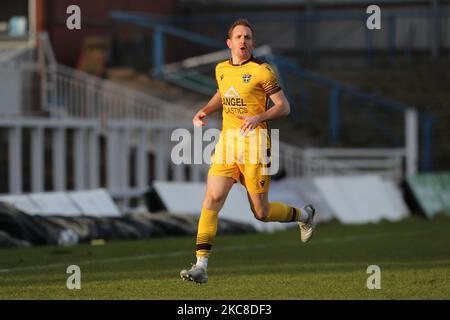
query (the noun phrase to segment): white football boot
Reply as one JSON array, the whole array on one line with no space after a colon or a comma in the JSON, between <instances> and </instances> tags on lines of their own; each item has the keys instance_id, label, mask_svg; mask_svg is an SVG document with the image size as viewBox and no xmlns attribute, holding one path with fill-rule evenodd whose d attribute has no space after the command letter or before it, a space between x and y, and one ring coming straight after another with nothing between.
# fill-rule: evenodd
<instances>
[{"instance_id":1,"label":"white football boot","mask_svg":"<svg viewBox=\"0 0 450 320\"><path fill-rule=\"evenodd\" d=\"M208 279L206 268L198 267L195 265L193 265L190 270L182 270L180 273L180 277L184 280L193 281L199 284L202 284L207 283Z\"/></svg>"},{"instance_id":2,"label":"white football boot","mask_svg":"<svg viewBox=\"0 0 450 320\"><path fill-rule=\"evenodd\" d=\"M315 209L313 205L310 204L300 208L303 212L304 209L308 214L309 217L307 222L303 222L299 221L297 222L299 226L300 230L301 237L301 241L305 243L309 241L310 241L314 231L314 227L313 223L315 214Z\"/></svg>"}]
</instances>

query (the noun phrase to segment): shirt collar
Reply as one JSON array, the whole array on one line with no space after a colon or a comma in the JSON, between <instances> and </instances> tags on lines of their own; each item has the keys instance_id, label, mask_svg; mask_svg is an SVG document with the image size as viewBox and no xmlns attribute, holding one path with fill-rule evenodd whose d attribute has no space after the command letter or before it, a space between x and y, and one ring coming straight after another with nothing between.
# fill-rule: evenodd
<instances>
[{"instance_id":1,"label":"shirt collar","mask_svg":"<svg viewBox=\"0 0 450 320\"><path fill-rule=\"evenodd\" d=\"M254 56L252 55L251 54L250 58L239 64L233 64L232 62L232 58L229 59L229 61L230 65L235 66L240 66L245 64L249 62L254 59Z\"/></svg>"}]
</instances>

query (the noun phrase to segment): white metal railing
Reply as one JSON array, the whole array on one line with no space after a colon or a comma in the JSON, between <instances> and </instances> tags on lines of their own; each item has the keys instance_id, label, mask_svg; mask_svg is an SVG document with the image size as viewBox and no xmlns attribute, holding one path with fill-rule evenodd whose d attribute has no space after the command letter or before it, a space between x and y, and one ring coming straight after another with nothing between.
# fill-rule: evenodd
<instances>
[{"instance_id":1,"label":"white metal railing","mask_svg":"<svg viewBox=\"0 0 450 320\"><path fill-rule=\"evenodd\" d=\"M104 121L118 119L137 119L146 121L155 120L166 120L170 121L184 119L190 119L192 116L192 112L153 96L148 95L135 90L130 89L111 81L99 78L59 64L57 64L56 69L47 69L47 84L43 86L46 90L45 94L46 96L44 108L54 116L62 116L79 118L84 119L98 119Z\"/></svg>"},{"instance_id":2,"label":"white metal railing","mask_svg":"<svg viewBox=\"0 0 450 320\"><path fill-rule=\"evenodd\" d=\"M39 55L40 70L42 74L42 99L43 108L53 116L62 117L70 117L84 119L97 119L103 121L114 119L135 119L147 121L152 120L165 120L170 121L192 118L192 112L181 107L158 98L118 84L57 63L47 34L43 32L40 36L41 43Z\"/></svg>"},{"instance_id":3,"label":"white metal railing","mask_svg":"<svg viewBox=\"0 0 450 320\"><path fill-rule=\"evenodd\" d=\"M73 190L94 189L104 185L116 199L121 199L126 207L130 198L140 195L146 190L150 179L169 181L169 171L174 181L202 181L207 177L208 165L192 165L188 164L176 165L170 160L171 152L170 130L182 127L191 128L190 122L170 122L126 121L120 120L110 121L105 125L98 120L45 118L41 117L27 117L5 118L0 117L0 126L2 134L6 134L8 145L8 165L9 185L8 189L10 194L22 194L25 180L31 180L31 192L44 192L45 172L52 171L52 191L64 191L68 189L68 167L66 160L69 155L73 155ZM403 176L403 160L405 155L403 149L302 149L280 142L280 167L284 169L289 177L303 176L359 174L373 172L398 182ZM24 139L30 139L30 157L24 157L23 149ZM45 162L45 150L50 146L52 160L50 164ZM154 154L154 168L151 172L148 160L149 153ZM104 182L100 181L102 174L99 169L104 158L105 170ZM24 163L31 168L27 178L22 169ZM101 148L101 137L105 138L105 149ZM132 152L134 161L130 161ZM189 170L189 178L185 173ZM68 135L73 139L67 140Z\"/></svg>"},{"instance_id":4,"label":"white metal railing","mask_svg":"<svg viewBox=\"0 0 450 320\"><path fill-rule=\"evenodd\" d=\"M31 59L34 49L27 46L22 47L9 49L7 50L0 49L0 64L15 62L22 62L25 60L31 60Z\"/></svg>"},{"instance_id":5,"label":"white metal railing","mask_svg":"<svg viewBox=\"0 0 450 320\"><path fill-rule=\"evenodd\" d=\"M55 85L51 94L54 105L57 105L50 110L53 115L89 119L97 119L104 122L115 120L164 121L190 120L192 116L192 111L183 110L164 101L124 87L118 84L82 73L58 64L53 80ZM398 182L404 176L403 161L405 154L405 149L303 149L283 143L279 150L282 166L290 176L310 176L332 174L350 174L371 173L378 174Z\"/></svg>"},{"instance_id":6,"label":"white metal railing","mask_svg":"<svg viewBox=\"0 0 450 320\"><path fill-rule=\"evenodd\" d=\"M150 180L169 180L169 171L173 181L205 181L209 165L175 165L170 159L170 130L181 127L190 127L190 122L182 122L114 121L109 121L106 125L97 120L36 117L18 117L10 118L0 117L0 138L7 141L8 147L4 156L8 156L7 170L9 176L7 189L9 194L23 194L27 181L31 181L30 192L79 190L94 189L105 187L121 204L122 208L128 208L130 198L140 198L147 189ZM69 170L66 160L70 155L73 159L73 169ZM49 148L52 159L49 163L45 161L45 153ZM23 147L30 138L29 152L23 152ZM51 181L46 181L45 172L52 172ZM153 157L153 169L148 161L150 153ZM30 167L30 171L25 173L22 169L23 165ZM47 183L51 183L51 190L46 190ZM104 164L104 175L99 168ZM101 147L103 139L105 148ZM130 161L132 153L134 161ZM189 177L185 174L189 171Z\"/></svg>"},{"instance_id":7,"label":"white metal railing","mask_svg":"<svg viewBox=\"0 0 450 320\"><path fill-rule=\"evenodd\" d=\"M385 178L399 182L404 177L406 152L401 148L384 149L326 148L307 148L303 149L290 145L280 143L280 165L289 176L304 176L308 177L312 176L325 175L371 174L378 174Z\"/></svg>"}]
</instances>

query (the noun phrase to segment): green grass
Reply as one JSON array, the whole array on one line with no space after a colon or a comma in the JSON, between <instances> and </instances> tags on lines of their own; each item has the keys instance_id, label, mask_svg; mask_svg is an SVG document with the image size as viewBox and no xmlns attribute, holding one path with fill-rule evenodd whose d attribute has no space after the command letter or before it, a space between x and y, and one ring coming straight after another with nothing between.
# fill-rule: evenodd
<instances>
[{"instance_id":1,"label":"green grass","mask_svg":"<svg viewBox=\"0 0 450 320\"><path fill-rule=\"evenodd\" d=\"M209 266L209 284L200 286L180 280L179 271L194 261L193 245L194 237L175 237L137 241L111 241L102 246L80 245L66 248L49 246L19 249L0 249L0 299L334 299L450 299L450 218L440 217L429 221L411 218L399 223L383 223L358 226L341 225L336 223L320 225L310 243L302 245L297 229L269 234L256 234L237 236L217 236ZM73 264L81 267L81 290L69 290L66 286L67 275L66 267ZM381 290L369 290L366 285L369 276L366 272L368 265L378 265L381 269Z\"/></svg>"}]
</instances>

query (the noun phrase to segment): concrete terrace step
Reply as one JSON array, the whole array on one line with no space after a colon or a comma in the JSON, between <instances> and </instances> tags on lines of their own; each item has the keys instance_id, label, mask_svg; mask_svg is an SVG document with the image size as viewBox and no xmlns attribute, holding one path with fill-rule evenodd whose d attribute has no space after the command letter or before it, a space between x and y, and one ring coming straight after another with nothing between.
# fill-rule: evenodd
<instances>
[{"instance_id":1,"label":"concrete terrace step","mask_svg":"<svg viewBox=\"0 0 450 320\"><path fill-rule=\"evenodd\" d=\"M107 71L107 78L112 81L142 92L152 95L170 102L178 104L188 109L192 110L192 112L196 112L201 105L206 104L208 98L203 95L197 94L192 92L170 84L170 83L152 78L145 74L139 73L130 68L109 68Z\"/></svg>"}]
</instances>

